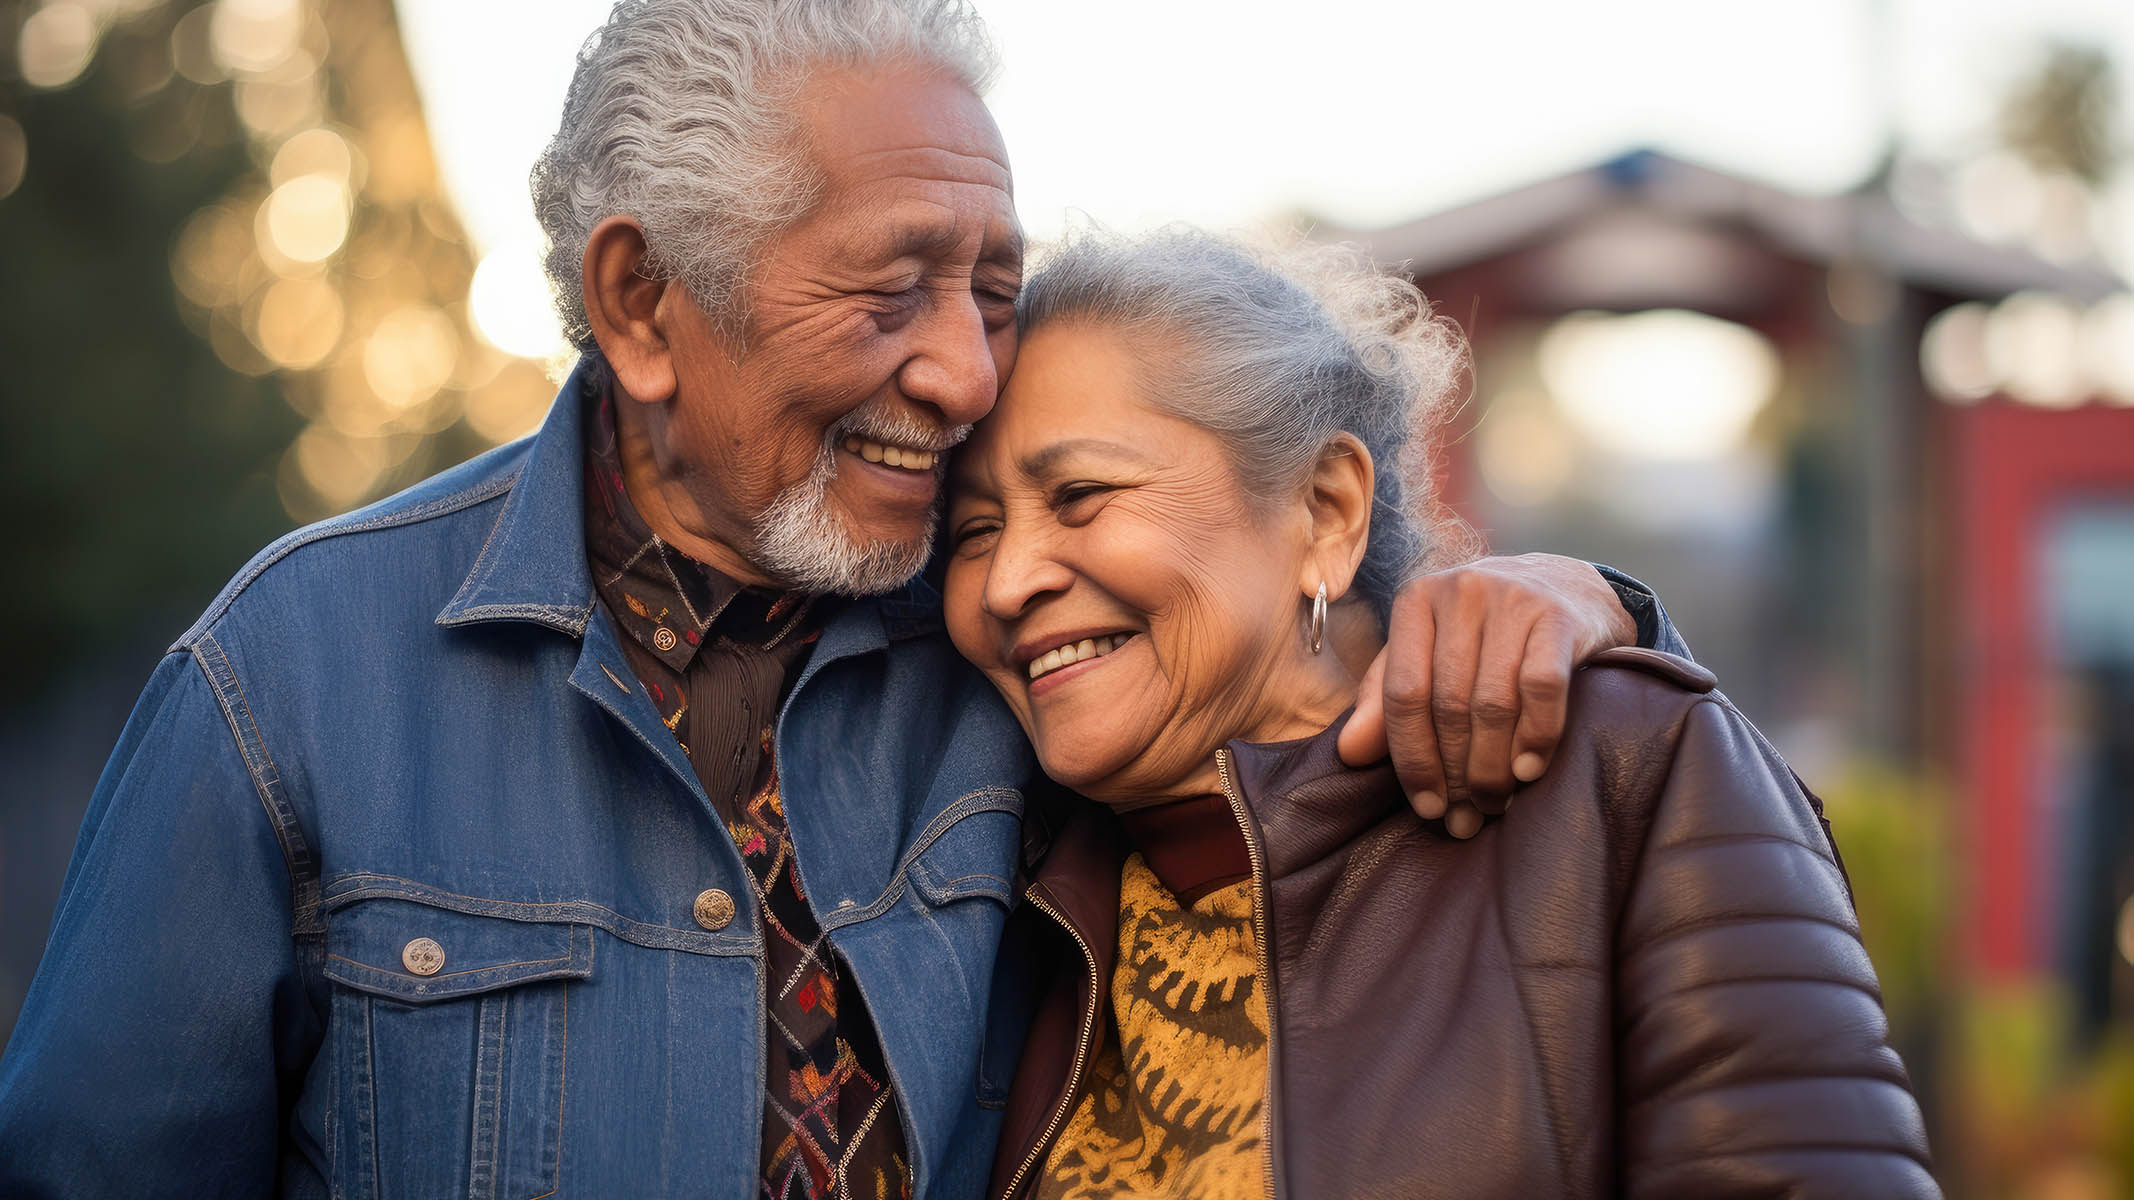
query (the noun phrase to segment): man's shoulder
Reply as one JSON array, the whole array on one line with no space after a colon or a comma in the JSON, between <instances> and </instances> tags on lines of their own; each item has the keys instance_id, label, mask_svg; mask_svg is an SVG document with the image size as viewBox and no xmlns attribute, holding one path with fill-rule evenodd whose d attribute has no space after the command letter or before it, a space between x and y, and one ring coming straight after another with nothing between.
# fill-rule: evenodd
<instances>
[{"instance_id":1,"label":"man's shoulder","mask_svg":"<svg viewBox=\"0 0 2134 1200\"><path fill-rule=\"evenodd\" d=\"M281 608L327 597L385 596L389 592L425 592L443 586L447 596L461 579L436 577L456 564L462 577L473 559L453 551L471 538L477 548L496 519L496 508L512 490L528 452L529 442L522 441L495 448L365 507L294 530L262 549L237 573L171 649L187 651L237 617L255 613L272 622Z\"/></svg>"}]
</instances>

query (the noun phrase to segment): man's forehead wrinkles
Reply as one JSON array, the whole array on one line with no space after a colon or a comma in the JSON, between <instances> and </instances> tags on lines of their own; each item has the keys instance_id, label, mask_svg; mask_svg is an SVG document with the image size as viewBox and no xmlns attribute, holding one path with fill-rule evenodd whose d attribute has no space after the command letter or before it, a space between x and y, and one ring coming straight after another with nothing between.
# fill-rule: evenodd
<instances>
[{"instance_id":1,"label":"man's forehead wrinkles","mask_svg":"<svg viewBox=\"0 0 2134 1200\"><path fill-rule=\"evenodd\" d=\"M989 154L966 153L931 143L917 143L908 145L878 148L846 156L846 161L855 165L867 165L883 160L909 156L940 161L943 167L959 167L969 169L971 178L963 181L978 182L1005 188L1011 176L1011 170L1004 160Z\"/></svg>"},{"instance_id":2,"label":"man's forehead wrinkles","mask_svg":"<svg viewBox=\"0 0 2134 1200\"><path fill-rule=\"evenodd\" d=\"M1019 225L1004 213L990 213L981 221L972 221L968 208L928 196L905 196L886 203L870 202L862 195L853 197L853 203L842 208L850 215L851 228L876 241L878 247L896 255L948 248L965 242L976 234L979 258L988 263L1021 262L1023 243Z\"/></svg>"}]
</instances>

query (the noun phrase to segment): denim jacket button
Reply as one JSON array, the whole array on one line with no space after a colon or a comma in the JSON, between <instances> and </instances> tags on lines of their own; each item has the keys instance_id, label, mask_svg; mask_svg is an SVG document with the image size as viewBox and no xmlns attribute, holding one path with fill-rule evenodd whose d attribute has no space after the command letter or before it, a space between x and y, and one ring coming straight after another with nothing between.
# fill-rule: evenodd
<instances>
[{"instance_id":1,"label":"denim jacket button","mask_svg":"<svg viewBox=\"0 0 2134 1200\"><path fill-rule=\"evenodd\" d=\"M731 896L722 889L712 888L701 892L695 899L693 913L695 919L705 930L716 931L728 926L735 914L735 905Z\"/></svg>"},{"instance_id":2,"label":"denim jacket button","mask_svg":"<svg viewBox=\"0 0 2134 1200\"><path fill-rule=\"evenodd\" d=\"M445 958L444 952L439 942L427 937L419 937L408 942L402 952L402 963L411 974L425 977L435 975L442 968Z\"/></svg>"}]
</instances>

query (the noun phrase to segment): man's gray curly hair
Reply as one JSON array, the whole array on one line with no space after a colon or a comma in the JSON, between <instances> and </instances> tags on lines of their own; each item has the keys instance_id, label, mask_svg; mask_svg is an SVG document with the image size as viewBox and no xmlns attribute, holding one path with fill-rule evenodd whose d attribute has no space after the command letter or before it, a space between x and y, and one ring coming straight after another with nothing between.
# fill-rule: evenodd
<instances>
[{"instance_id":1,"label":"man's gray curly hair","mask_svg":"<svg viewBox=\"0 0 2134 1200\"><path fill-rule=\"evenodd\" d=\"M982 93L999 63L989 35L968 0L620 0L580 51L557 131L531 173L535 212L549 240L546 269L566 335L580 352L596 352L583 301L581 267L584 249L594 225L613 214L633 216L644 227L650 273L682 282L706 312L738 322L742 288L764 244L808 209L819 182L797 129L796 98L814 70L905 63L941 72Z\"/></svg>"}]
</instances>

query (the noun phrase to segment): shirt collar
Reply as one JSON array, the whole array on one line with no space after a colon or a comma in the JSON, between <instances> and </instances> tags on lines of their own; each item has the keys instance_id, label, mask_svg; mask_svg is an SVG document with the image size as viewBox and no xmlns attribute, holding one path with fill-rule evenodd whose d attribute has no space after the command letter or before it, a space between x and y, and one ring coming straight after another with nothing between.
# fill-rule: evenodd
<instances>
[{"instance_id":1,"label":"shirt collar","mask_svg":"<svg viewBox=\"0 0 2134 1200\"><path fill-rule=\"evenodd\" d=\"M800 592L748 588L728 575L671 547L649 529L629 498L624 479L611 389L588 394L584 424L585 543L594 586L621 630L676 672L684 671L703 645L722 636L738 644L770 649L813 632L813 599Z\"/></svg>"}]
</instances>

